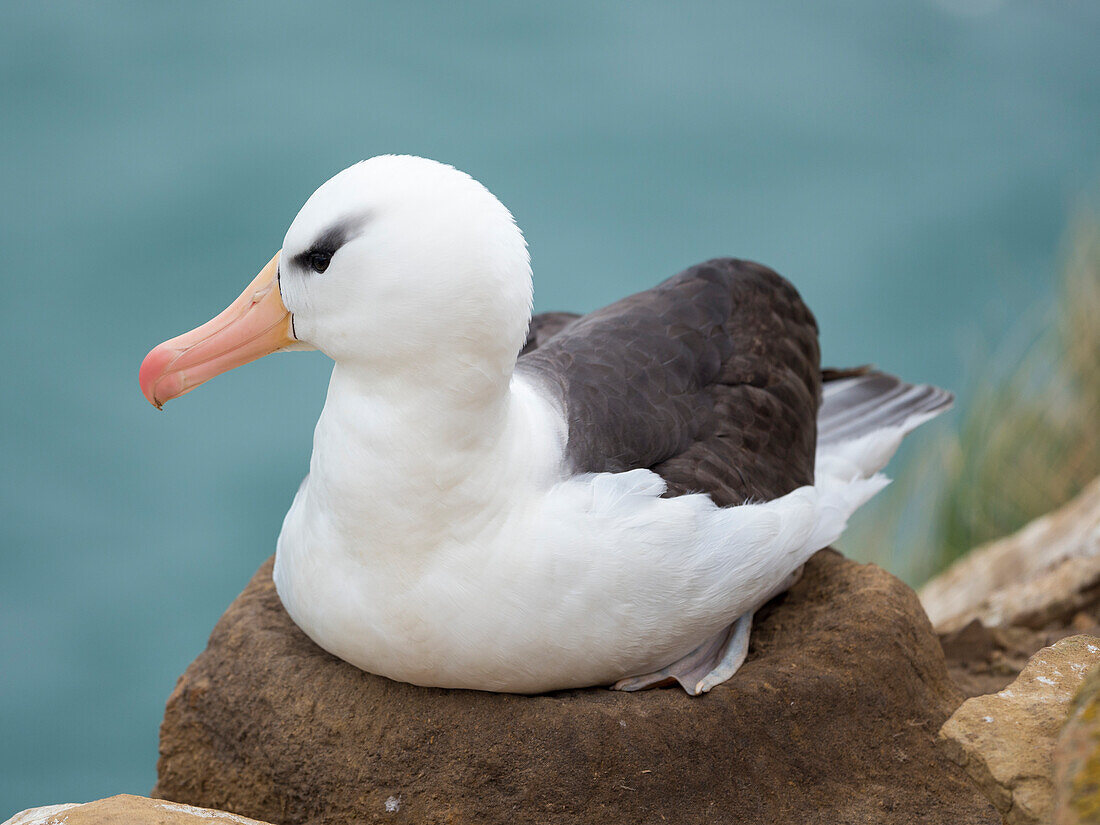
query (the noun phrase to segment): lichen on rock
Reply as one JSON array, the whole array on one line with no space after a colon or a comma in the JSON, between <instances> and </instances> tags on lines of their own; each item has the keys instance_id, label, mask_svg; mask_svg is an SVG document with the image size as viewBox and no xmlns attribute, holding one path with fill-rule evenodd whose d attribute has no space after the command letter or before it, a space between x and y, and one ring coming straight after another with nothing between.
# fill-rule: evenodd
<instances>
[{"instance_id":1,"label":"lichen on rock","mask_svg":"<svg viewBox=\"0 0 1100 825\"><path fill-rule=\"evenodd\" d=\"M1055 749L1054 766L1054 809L1053 822L1057 825L1084 825L1088 823L1100 823L1100 665L1092 669L1075 696Z\"/></svg>"}]
</instances>

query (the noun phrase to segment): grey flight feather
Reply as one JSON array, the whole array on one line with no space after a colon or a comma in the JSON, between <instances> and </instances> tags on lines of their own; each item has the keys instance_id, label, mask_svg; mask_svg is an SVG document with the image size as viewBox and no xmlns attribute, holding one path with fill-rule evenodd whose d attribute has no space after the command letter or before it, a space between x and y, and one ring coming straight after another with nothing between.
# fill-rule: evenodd
<instances>
[{"instance_id":1,"label":"grey flight feather","mask_svg":"<svg viewBox=\"0 0 1100 825\"><path fill-rule=\"evenodd\" d=\"M853 439L880 429L904 425L947 409L953 402L953 394L940 388L925 384L915 385L907 384L895 376L876 371L869 370L861 374L844 377L824 383L822 404L818 416L818 441L822 446Z\"/></svg>"}]
</instances>

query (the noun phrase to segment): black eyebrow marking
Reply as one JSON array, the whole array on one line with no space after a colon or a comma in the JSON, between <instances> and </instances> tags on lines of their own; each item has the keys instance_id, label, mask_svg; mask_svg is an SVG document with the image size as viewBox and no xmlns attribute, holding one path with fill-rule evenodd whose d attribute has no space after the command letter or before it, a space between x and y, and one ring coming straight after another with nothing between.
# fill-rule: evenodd
<instances>
[{"instance_id":1,"label":"black eyebrow marking","mask_svg":"<svg viewBox=\"0 0 1100 825\"><path fill-rule=\"evenodd\" d=\"M366 217L355 219L346 219L335 224L320 234L307 249L292 258L294 263L303 268L308 268L311 256L318 254L330 257L354 236L366 221Z\"/></svg>"}]
</instances>

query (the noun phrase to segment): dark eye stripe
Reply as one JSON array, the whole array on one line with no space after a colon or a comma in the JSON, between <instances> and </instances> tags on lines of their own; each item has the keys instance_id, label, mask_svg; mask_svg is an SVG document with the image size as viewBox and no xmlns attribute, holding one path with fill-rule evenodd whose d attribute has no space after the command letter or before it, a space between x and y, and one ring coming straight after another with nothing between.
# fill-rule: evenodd
<instances>
[{"instance_id":1,"label":"dark eye stripe","mask_svg":"<svg viewBox=\"0 0 1100 825\"><path fill-rule=\"evenodd\" d=\"M321 233L305 251L295 256L293 260L299 267L319 274L325 271L337 251L349 240L362 224L363 220L350 220L340 222Z\"/></svg>"}]
</instances>

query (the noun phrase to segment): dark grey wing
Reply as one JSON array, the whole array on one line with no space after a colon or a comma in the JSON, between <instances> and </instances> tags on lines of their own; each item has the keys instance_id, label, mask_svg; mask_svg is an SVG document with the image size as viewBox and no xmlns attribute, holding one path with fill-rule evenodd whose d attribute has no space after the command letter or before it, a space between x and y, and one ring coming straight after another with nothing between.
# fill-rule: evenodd
<instances>
[{"instance_id":1,"label":"dark grey wing","mask_svg":"<svg viewBox=\"0 0 1100 825\"><path fill-rule=\"evenodd\" d=\"M794 288L775 272L759 264L733 259L715 259L688 269L657 286L566 324L520 358L516 369L541 381L562 403L569 426L567 449L574 472L596 472L651 468L667 481L670 495L704 491L720 506L774 498L813 481L817 410L821 383L816 321Z\"/></svg>"}]
</instances>

